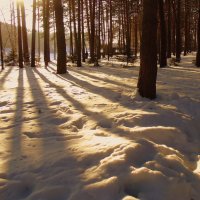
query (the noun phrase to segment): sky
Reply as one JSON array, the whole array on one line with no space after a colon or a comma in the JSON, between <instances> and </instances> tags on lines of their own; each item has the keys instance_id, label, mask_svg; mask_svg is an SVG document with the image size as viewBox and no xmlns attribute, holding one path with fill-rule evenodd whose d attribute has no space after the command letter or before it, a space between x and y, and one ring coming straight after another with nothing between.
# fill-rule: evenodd
<instances>
[{"instance_id":1,"label":"sky","mask_svg":"<svg viewBox=\"0 0 200 200\"><path fill-rule=\"evenodd\" d=\"M4 22L4 18L7 23L10 23L10 2L12 2L16 3L16 0L0 0L0 18L1 22ZM31 30L32 24L32 0L24 0L26 11L26 18L27 28Z\"/></svg>"}]
</instances>

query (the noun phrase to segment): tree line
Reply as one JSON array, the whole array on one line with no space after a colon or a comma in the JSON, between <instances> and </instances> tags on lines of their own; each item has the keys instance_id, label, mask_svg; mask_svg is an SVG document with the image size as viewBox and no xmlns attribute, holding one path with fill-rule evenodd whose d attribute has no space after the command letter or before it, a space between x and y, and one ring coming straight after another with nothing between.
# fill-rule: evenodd
<instances>
[{"instance_id":1,"label":"tree line","mask_svg":"<svg viewBox=\"0 0 200 200\"><path fill-rule=\"evenodd\" d=\"M167 59L175 56L175 62L180 62L182 57L193 51L197 51L196 66L200 67L200 0L100 0L33 0L32 5L32 37L30 55L28 43L24 1L21 0L16 3L11 2L11 23L13 27L11 33L13 60L17 54L19 67L23 68L25 64L30 64L31 68L36 66L36 37L38 40L38 48L40 48L40 38L43 37L44 61L46 68L50 61L50 34L54 32L55 47L57 48L57 73L62 74L67 73L67 60L76 63L77 67L81 67L83 62L87 62L94 63L94 66L98 66L98 60L105 58L109 59L115 55L125 55L127 63L133 61L140 56L141 65L137 87L141 96L152 99L156 98L157 63L162 68L167 67ZM1 31L0 32L0 38L1 60L3 64L3 49ZM66 52L66 40L69 40L69 52ZM40 26L44 30L41 37Z\"/></svg>"}]
</instances>

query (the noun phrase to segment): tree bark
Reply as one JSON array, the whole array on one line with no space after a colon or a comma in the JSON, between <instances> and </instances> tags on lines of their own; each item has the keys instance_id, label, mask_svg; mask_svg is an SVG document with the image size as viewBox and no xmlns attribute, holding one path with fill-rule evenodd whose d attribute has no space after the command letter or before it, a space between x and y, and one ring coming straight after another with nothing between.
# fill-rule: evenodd
<instances>
[{"instance_id":1,"label":"tree bark","mask_svg":"<svg viewBox=\"0 0 200 200\"><path fill-rule=\"evenodd\" d=\"M4 62L3 49L2 36L1 25L1 21L0 24L0 52L1 56L0 54L1 58L1 67L3 71L4 69Z\"/></svg>"},{"instance_id":2,"label":"tree bark","mask_svg":"<svg viewBox=\"0 0 200 200\"><path fill-rule=\"evenodd\" d=\"M182 48L181 39L181 0L177 0L177 6L176 21L176 61L179 62L181 61L181 52Z\"/></svg>"},{"instance_id":3,"label":"tree bark","mask_svg":"<svg viewBox=\"0 0 200 200\"><path fill-rule=\"evenodd\" d=\"M24 4L24 0L20 2L21 7L22 21L22 33L23 41L22 39L23 45L23 53L24 61L25 63L29 63L30 61L29 51L28 42L27 32L26 23L26 17Z\"/></svg>"},{"instance_id":4,"label":"tree bark","mask_svg":"<svg viewBox=\"0 0 200 200\"><path fill-rule=\"evenodd\" d=\"M35 50L36 34L36 0L33 0L33 19L32 24L33 22L32 27L32 38L31 53L31 67L35 67Z\"/></svg>"},{"instance_id":5,"label":"tree bark","mask_svg":"<svg viewBox=\"0 0 200 200\"><path fill-rule=\"evenodd\" d=\"M23 57L22 42L21 23L20 11L19 2L17 2L17 13L18 29L18 59L19 67L21 68L25 67L23 65Z\"/></svg>"},{"instance_id":6,"label":"tree bark","mask_svg":"<svg viewBox=\"0 0 200 200\"><path fill-rule=\"evenodd\" d=\"M172 26L171 25L172 21L171 18L172 18L171 14L172 14L171 12L172 8L171 4L171 0L168 0L167 2L168 16L168 26L167 39L168 37L167 42L167 58L171 58L171 41L172 43L171 36L172 38L171 34L171 30Z\"/></svg>"},{"instance_id":7,"label":"tree bark","mask_svg":"<svg viewBox=\"0 0 200 200\"><path fill-rule=\"evenodd\" d=\"M199 14L198 19L198 26L197 30L198 28L197 32L198 30L197 39L197 43L198 47L197 48L199 49L197 49L196 64L197 67L200 67L200 2L199 4L199 11L198 9Z\"/></svg>"},{"instance_id":8,"label":"tree bark","mask_svg":"<svg viewBox=\"0 0 200 200\"><path fill-rule=\"evenodd\" d=\"M54 3L55 16L56 22L56 28L57 32L56 36L57 40L57 73L60 74L64 74L67 72L66 61L66 49L65 32L63 18L63 9L62 0L55 0L53 1Z\"/></svg>"},{"instance_id":9,"label":"tree bark","mask_svg":"<svg viewBox=\"0 0 200 200\"><path fill-rule=\"evenodd\" d=\"M167 47L166 30L166 26L164 10L164 5L163 0L159 0L159 8L160 24L160 67L163 68L167 66Z\"/></svg>"},{"instance_id":10,"label":"tree bark","mask_svg":"<svg viewBox=\"0 0 200 200\"><path fill-rule=\"evenodd\" d=\"M143 97L145 97L151 99L155 99L156 97L156 90L157 68L157 8L157 0L143 0L143 15L142 28L141 49L141 66L139 76L138 84L138 88L139 94Z\"/></svg>"}]
</instances>

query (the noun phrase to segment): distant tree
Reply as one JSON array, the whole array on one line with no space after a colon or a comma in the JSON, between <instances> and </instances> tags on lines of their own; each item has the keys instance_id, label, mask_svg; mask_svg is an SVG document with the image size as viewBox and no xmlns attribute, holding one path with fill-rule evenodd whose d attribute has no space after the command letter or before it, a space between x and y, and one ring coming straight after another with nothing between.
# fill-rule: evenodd
<instances>
[{"instance_id":1,"label":"distant tree","mask_svg":"<svg viewBox=\"0 0 200 200\"><path fill-rule=\"evenodd\" d=\"M1 61L1 65L3 71L4 69L4 62L3 49L2 36L1 25L1 21L0 24L0 47Z\"/></svg>"},{"instance_id":2,"label":"distant tree","mask_svg":"<svg viewBox=\"0 0 200 200\"><path fill-rule=\"evenodd\" d=\"M197 29L198 33L197 36L198 34L197 42L198 40L197 44L198 43L197 51L196 62L196 66L199 67L200 67L200 4L199 2L199 6L198 13L199 13L198 20L198 29L197 27L198 31Z\"/></svg>"},{"instance_id":3,"label":"distant tree","mask_svg":"<svg viewBox=\"0 0 200 200\"><path fill-rule=\"evenodd\" d=\"M77 42L77 67L81 67L82 65L81 60L81 56L82 54L81 55L82 50L81 45L82 47L81 42L82 44L81 37L81 2L82 1L78 0L78 27Z\"/></svg>"},{"instance_id":4,"label":"distant tree","mask_svg":"<svg viewBox=\"0 0 200 200\"><path fill-rule=\"evenodd\" d=\"M31 67L35 67L35 51L36 35L36 0L33 0L33 19L32 24L33 22L32 27L32 38L31 53Z\"/></svg>"},{"instance_id":5,"label":"distant tree","mask_svg":"<svg viewBox=\"0 0 200 200\"><path fill-rule=\"evenodd\" d=\"M142 28L141 49L141 65L139 74L138 87L139 94L143 97L145 97L151 99L155 99L156 97L156 90L157 68L157 11L158 7L157 0L143 0L143 15Z\"/></svg>"},{"instance_id":6,"label":"distant tree","mask_svg":"<svg viewBox=\"0 0 200 200\"><path fill-rule=\"evenodd\" d=\"M20 9L19 3L17 0L17 13L18 29L18 59L19 67L21 68L25 67L23 65L23 55L22 44L21 25Z\"/></svg>"},{"instance_id":7,"label":"distant tree","mask_svg":"<svg viewBox=\"0 0 200 200\"><path fill-rule=\"evenodd\" d=\"M42 0L43 10L43 21L44 37L44 57L45 67L47 67L49 62L50 62L50 46L49 41L50 35L49 31L50 31L49 21L50 17L50 13L49 0Z\"/></svg>"},{"instance_id":8,"label":"distant tree","mask_svg":"<svg viewBox=\"0 0 200 200\"><path fill-rule=\"evenodd\" d=\"M168 16L167 20L168 18L167 25L168 23L167 36L167 57L170 58L171 58L171 47L172 39L171 41L172 33L172 24L171 26L172 20L172 5L171 1L173 0L167 0L167 11L168 15L166 16Z\"/></svg>"},{"instance_id":9,"label":"distant tree","mask_svg":"<svg viewBox=\"0 0 200 200\"><path fill-rule=\"evenodd\" d=\"M56 28L57 32L56 36L57 40L57 73L60 74L64 74L67 72L66 61L66 47L65 36L65 32L63 18L63 9L62 0L55 0L53 1L54 5L55 16L56 24Z\"/></svg>"},{"instance_id":10,"label":"distant tree","mask_svg":"<svg viewBox=\"0 0 200 200\"><path fill-rule=\"evenodd\" d=\"M81 31L82 37L81 35L82 39L82 61L85 62L85 34L84 27L85 29L84 24L84 4L83 0L81 0Z\"/></svg>"},{"instance_id":11,"label":"distant tree","mask_svg":"<svg viewBox=\"0 0 200 200\"><path fill-rule=\"evenodd\" d=\"M29 63L30 61L29 54L28 39L27 35L26 20L26 16L24 4L24 0L21 0L20 2L21 8L21 12L22 16L21 14L22 24L22 34L23 40L22 38L23 46L23 52L24 62Z\"/></svg>"},{"instance_id":12,"label":"distant tree","mask_svg":"<svg viewBox=\"0 0 200 200\"><path fill-rule=\"evenodd\" d=\"M181 37L181 0L177 0L176 3L176 61L179 62L181 61L181 56L182 46L181 42L182 44Z\"/></svg>"},{"instance_id":13,"label":"distant tree","mask_svg":"<svg viewBox=\"0 0 200 200\"><path fill-rule=\"evenodd\" d=\"M167 66L167 45L166 28L165 15L164 8L164 4L163 0L159 0L159 9L160 25L160 41L161 39L160 44L160 67L162 68Z\"/></svg>"}]
</instances>

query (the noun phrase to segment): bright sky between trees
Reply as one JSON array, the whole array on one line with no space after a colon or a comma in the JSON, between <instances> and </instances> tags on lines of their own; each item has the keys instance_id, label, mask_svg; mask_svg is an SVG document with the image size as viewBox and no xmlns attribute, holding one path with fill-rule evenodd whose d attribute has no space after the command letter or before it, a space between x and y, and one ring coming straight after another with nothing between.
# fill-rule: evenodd
<instances>
[{"instance_id":1,"label":"bright sky between trees","mask_svg":"<svg viewBox=\"0 0 200 200\"><path fill-rule=\"evenodd\" d=\"M17 0L0 0L0 21L2 22L7 21L5 22L10 23L10 2L14 2L16 5ZM26 18L27 28L31 30L32 24L32 0L24 0L24 2L26 10Z\"/></svg>"}]
</instances>

